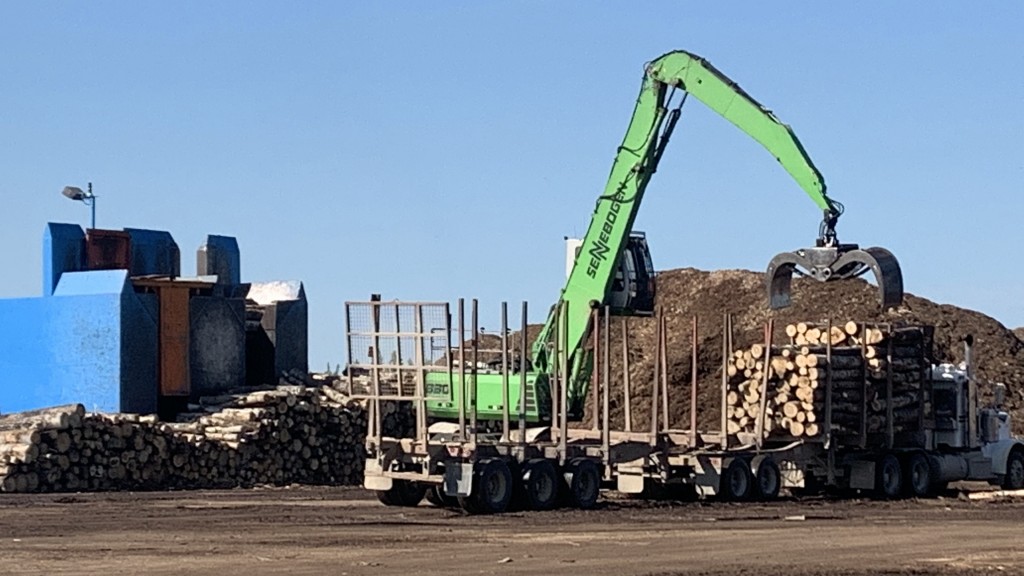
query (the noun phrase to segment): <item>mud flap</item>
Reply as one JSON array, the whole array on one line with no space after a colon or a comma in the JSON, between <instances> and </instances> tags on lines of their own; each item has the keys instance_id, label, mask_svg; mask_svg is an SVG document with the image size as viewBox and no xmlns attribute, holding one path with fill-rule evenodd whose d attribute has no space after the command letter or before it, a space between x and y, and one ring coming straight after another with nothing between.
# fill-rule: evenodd
<instances>
[{"instance_id":1,"label":"mud flap","mask_svg":"<svg viewBox=\"0 0 1024 576\"><path fill-rule=\"evenodd\" d=\"M470 463L463 463L461 464L449 464L445 466L444 483L444 491L447 496L458 497L467 497L471 495L472 491L473 472L474 466Z\"/></svg>"},{"instance_id":2,"label":"mud flap","mask_svg":"<svg viewBox=\"0 0 1024 576\"><path fill-rule=\"evenodd\" d=\"M846 280L855 278L869 271L873 271L879 292L879 303L883 309L900 305L903 300L903 282L901 269L895 256L888 249L877 247L862 249L853 244L834 247L809 248L779 254L773 258L769 264L766 275L769 305L773 309L785 308L791 304L791 282L794 272L823 282Z\"/></svg>"},{"instance_id":3,"label":"mud flap","mask_svg":"<svg viewBox=\"0 0 1024 576\"><path fill-rule=\"evenodd\" d=\"M644 490L645 479L642 468L636 474L621 468L616 472L617 491L626 494L641 494Z\"/></svg>"},{"instance_id":4,"label":"mud flap","mask_svg":"<svg viewBox=\"0 0 1024 576\"><path fill-rule=\"evenodd\" d=\"M364 488L377 491L386 491L391 489L393 482L391 478L383 474L383 468L377 459L367 459L364 471Z\"/></svg>"},{"instance_id":5,"label":"mud flap","mask_svg":"<svg viewBox=\"0 0 1024 576\"><path fill-rule=\"evenodd\" d=\"M875 462L868 460L854 460L849 463L849 488L853 489L870 490L875 489L875 485L876 469Z\"/></svg>"}]
</instances>

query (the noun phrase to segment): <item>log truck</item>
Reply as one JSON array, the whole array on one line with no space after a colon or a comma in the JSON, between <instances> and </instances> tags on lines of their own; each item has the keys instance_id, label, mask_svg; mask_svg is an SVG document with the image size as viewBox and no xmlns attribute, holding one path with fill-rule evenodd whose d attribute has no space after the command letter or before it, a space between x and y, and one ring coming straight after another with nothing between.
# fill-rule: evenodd
<instances>
[{"instance_id":1,"label":"log truck","mask_svg":"<svg viewBox=\"0 0 1024 576\"><path fill-rule=\"evenodd\" d=\"M566 428L566 421L581 419L595 359L587 341L599 314L650 315L655 310L656 278L645 235L631 230L644 193L661 160L687 97L692 95L764 146L824 213L815 246L775 255L767 269L767 300L771 309L788 306L791 275L798 273L822 282L843 281L873 271L881 307L901 304L904 286L898 262L888 250L841 243L835 229L844 206L827 195L824 180L791 129L703 58L676 50L647 63L634 113L584 237L576 250L565 287L526 359L525 344L518 360L500 371L483 369L460 356L458 371L453 370L452 347L446 345L447 369L424 369L423 392L416 394L418 429L414 438L387 438L382 432L379 417L371 420L364 484L389 505L415 505L425 496L437 505L459 505L472 512L502 512L516 493L521 506L542 511L563 500L583 509L595 505L600 486L615 486L620 492L641 493L649 482L687 486L701 492L737 500L776 497L781 487L805 487L824 477L832 486L873 491L884 497L928 494L950 481L975 478L1017 489L1024 485L1024 443L1010 435L1009 416L997 406L981 409L972 378L937 374L923 379L934 393L935 422L929 421L907 444L890 434L884 442L847 446L821 438L778 446L729 442L728 431L680 434L652 428L650 435L609 430L606 415L600 436ZM411 338L418 355L428 348L423 325L414 333L387 333L382 337ZM368 367L374 374L374 412L381 409L379 374L402 371L374 363ZM518 435L509 427L509 412L519 417ZM465 413L473 412L472 425L466 426ZM368 304L379 315L380 301ZM396 323L401 303L394 303Z\"/></svg>"}]
</instances>

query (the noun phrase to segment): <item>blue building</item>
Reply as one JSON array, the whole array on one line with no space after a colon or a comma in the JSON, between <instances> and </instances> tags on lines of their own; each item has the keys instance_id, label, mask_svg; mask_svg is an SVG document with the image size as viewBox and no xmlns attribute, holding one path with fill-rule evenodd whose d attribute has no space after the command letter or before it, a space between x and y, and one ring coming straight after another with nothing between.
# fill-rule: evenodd
<instances>
[{"instance_id":1,"label":"blue building","mask_svg":"<svg viewBox=\"0 0 1024 576\"><path fill-rule=\"evenodd\" d=\"M201 396L257 384L274 383L283 371L307 369L307 308L304 290L300 282L241 283L238 241L231 237L209 236L197 254L197 275L181 277L179 248L168 232L136 229L83 231L78 225L49 223L43 237L43 297L0 300L0 414L68 403L82 403L90 411L173 414Z\"/></svg>"}]
</instances>

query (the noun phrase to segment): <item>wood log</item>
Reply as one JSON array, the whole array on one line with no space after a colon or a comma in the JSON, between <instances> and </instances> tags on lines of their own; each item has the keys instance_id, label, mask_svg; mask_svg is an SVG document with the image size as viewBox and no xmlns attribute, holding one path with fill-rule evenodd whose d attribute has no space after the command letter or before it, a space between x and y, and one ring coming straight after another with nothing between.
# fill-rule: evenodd
<instances>
[{"instance_id":1,"label":"wood log","mask_svg":"<svg viewBox=\"0 0 1024 576\"><path fill-rule=\"evenodd\" d=\"M240 484L302 482L359 484L366 422L365 411L358 403L299 386L264 394L228 396L221 410L202 410L189 423L159 423L153 418L130 415L70 415L66 428L16 429L2 432L5 444L20 445L6 451L5 463L0 464L0 488L7 491L104 490L115 489L229 487ZM410 402L392 403L384 425L408 429L413 415ZM246 404L262 404L259 410L238 409ZM38 418L30 425L39 426Z\"/></svg>"},{"instance_id":2,"label":"wood log","mask_svg":"<svg viewBox=\"0 0 1024 576\"><path fill-rule=\"evenodd\" d=\"M873 369L882 369L888 367L895 372L919 372L923 370L921 362L917 359L895 358L890 362L883 358L871 358L866 361L868 366Z\"/></svg>"},{"instance_id":3,"label":"wood log","mask_svg":"<svg viewBox=\"0 0 1024 576\"><path fill-rule=\"evenodd\" d=\"M848 369L863 366L863 362L860 358L843 355L833 355L830 363L828 358L824 354L814 353L803 355L805 359L803 365L808 367L829 366L835 369Z\"/></svg>"},{"instance_id":4,"label":"wood log","mask_svg":"<svg viewBox=\"0 0 1024 576\"><path fill-rule=\"evenodd\" d=\"M35 429L14 429L0 432L0 444L39 443L41 436L39 431Z\"/></svg>"},{"instance_id":5,"label":"wood log","mask_svg":"<svg viewBox=\"0 0 1024 576\"><path fill-rule=\"evenodd\" d=\"M789 434L795 437L799 437L804 435L805 429L803 423L794 420L789 423Z\"/></svg>"},{"instance_id":6,"label":"wood log","mask_svg":"<svg viewBox=\"0 0 1024 576\"><path fill-rule=\"evenodd\" d=\"M53 428L61 429L68 427L73 415L80 417L84 412L84 407L80 403L5 415L0 416L0 430L8 430L24 428L34 428L38 429Z\"/></svg>"}]
</instances>

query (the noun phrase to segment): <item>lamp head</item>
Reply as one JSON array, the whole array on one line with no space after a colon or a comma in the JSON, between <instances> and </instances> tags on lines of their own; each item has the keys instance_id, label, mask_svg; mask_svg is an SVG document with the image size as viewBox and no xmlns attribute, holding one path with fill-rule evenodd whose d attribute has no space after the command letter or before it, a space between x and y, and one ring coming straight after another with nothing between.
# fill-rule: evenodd
<instances>
[{"instance_id":1,"label":"lamp head","mask_svg":"<svg viewBox=\"0 0 1024 576\"><path fill-rule=\"evenodd\" d=\"M78 201L82 201L89 197L81 188L71 186L67 186L63 189L62 194L67 198Z\"/></svg>"}]
</instances>

